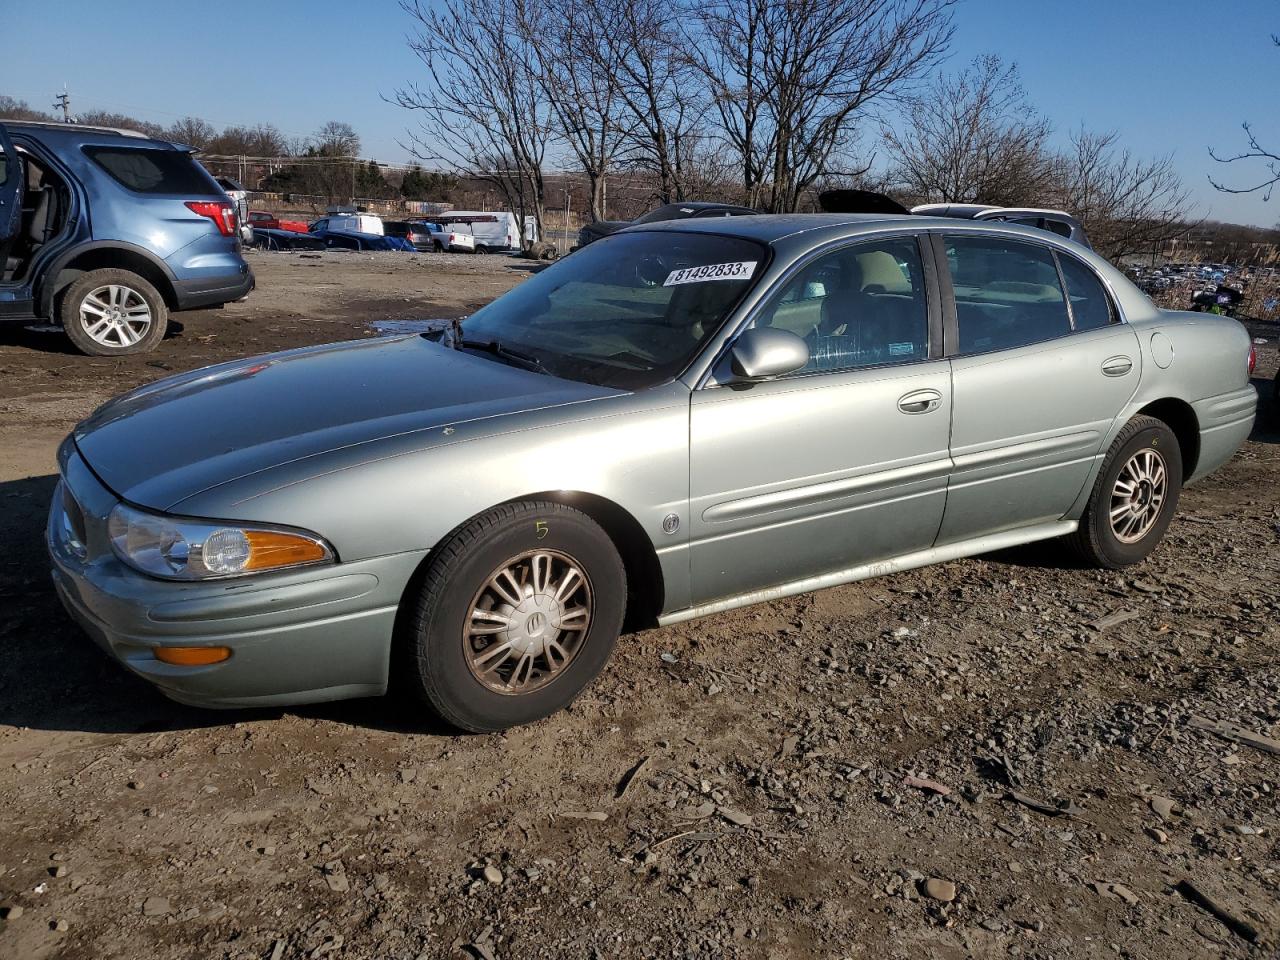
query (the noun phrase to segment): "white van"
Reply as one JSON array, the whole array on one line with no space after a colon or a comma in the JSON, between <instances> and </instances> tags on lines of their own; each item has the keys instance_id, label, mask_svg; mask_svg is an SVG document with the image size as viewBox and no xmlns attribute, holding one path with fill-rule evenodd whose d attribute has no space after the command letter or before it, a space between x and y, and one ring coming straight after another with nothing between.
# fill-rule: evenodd
<instances>
[{"instance_id":1,"label":"white van","mask_svg":"<svg viewBox=\"0 0 1280 960\"><path fill-rule=\"evenodd\" d=\"M512 212L450 211L440 215L440 221L447 231L456 227L467 226L474 237L477 252L491 252L512 250L521 248L521 234L518 217ZM531 217L526 217L526 239L534 243L537 239L536 221Z\"/></svg>"}]
</instances>

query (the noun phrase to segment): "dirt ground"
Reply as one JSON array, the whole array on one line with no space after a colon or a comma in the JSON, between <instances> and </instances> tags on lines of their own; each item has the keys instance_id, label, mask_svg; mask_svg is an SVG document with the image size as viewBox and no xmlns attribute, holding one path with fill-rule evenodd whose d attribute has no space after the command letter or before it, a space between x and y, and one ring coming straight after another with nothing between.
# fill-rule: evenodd
<instances>
[{"instance_id":1,"label":"dirt ground","mask_svg":"<svg viewBox=\"0 0 1280 960\"><path fill-rule=\"evenodd\" d=\"M66 352L57 335L0 330L0 958L21 958L632 958L1276 957L1280 925L1280 756L1198 728L1198 717L1280 737L1280 440L1267 402L1253 438L1227 467L1184 493L1179 517L1152 560L1123 574L1077 568L1052 544L948 564L624 637L607 671L568 712L499 736L457 736L389 701L362 701L272 712L203 712L174 705L106 659L62 613L50 584L41 536L60 438L104 398L170 372L275 348L368 335L370 321L461 315L526 277L527 264L504 257L255 254L259 288L244 304L179 316L183 330L145 358L94 361ZM1279 329L1254 328L1265 339L1256 384L1269 395Z\"/></svg>"}]
</instances>

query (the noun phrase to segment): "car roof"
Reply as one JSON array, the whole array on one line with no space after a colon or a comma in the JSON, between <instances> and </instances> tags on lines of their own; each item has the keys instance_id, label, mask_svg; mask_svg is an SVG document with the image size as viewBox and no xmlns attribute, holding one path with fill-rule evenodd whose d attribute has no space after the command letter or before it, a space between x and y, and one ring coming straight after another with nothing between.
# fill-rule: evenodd
<instances>
[{"instance_id":1,"label":"car roof","mask_svg":"<svg viewBox=\"0 0 1280 960\"><path fill-rule=\"evenodd\" d=\"M688 202L674 202L663 205L655 209L672 208L678 208L699 210L712 209L752 209L739 204L715 201L690 201Z\"/></svg>"},{"instance_id":2,"label":"car roof","mask_svg":"<svg viewBox=\"0 0 1280 960\"><path fill-rule=\"evenodd\" d=\"M1059 241L1082 250L1087 249L1053 232L1003 221L987 221L905 214L770 214L709 219L687 219L638 224L626 228L619 233L647 231L694 232L738 237L776 246L798 243L811 247L863 232L870 232L888 227L914 231L931 230L950 233L975 232L1015 235L1039 243Z\"/></svg>"},{"instance_id":3,"label":"car roof","mask_svg":"<svg viewBox=\"0 0 1280 960\"><path fill-rule=\"evenodd\" d=\"M758 214L723 218L665 220L631 226L620 232L654 231L695 232L741 237L771 244L800 234L844 234L851 227L869 225L897 220L917 228L929 218L894 215L864 214ZM953 223L957 221L938 221Z\"/></svg>"},{"instance_id":4,"label":"car roof","mask_svg":"<svg viewBox=\"0 0 1280 960\"><path fill-rule=\"evenodd\" d=\"M38 135L44 138L53 137L80 141L107 142L122 139L137 141L144 141L152 145L174 149L190 149L175 145L168 141L151 137L142 132L130 129L72 123L41 121L0 120L7 130L16 132L20 131Z\"/></svg>"}]
</instances>

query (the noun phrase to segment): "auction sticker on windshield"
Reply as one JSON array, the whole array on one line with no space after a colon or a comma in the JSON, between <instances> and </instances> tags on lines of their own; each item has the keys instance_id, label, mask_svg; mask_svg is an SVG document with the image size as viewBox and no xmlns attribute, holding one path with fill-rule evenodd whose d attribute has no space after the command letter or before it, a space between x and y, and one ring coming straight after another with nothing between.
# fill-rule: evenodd
<instances>
[{"instance_id":1,"label":"auction sticker on windshield","mask_svg":"<svg viewBox=\"0 0 1280 960\"><path fill-rule=\"evenodd\" d=\"M737 280L750 278L756 268L758 261L746 261L715 264L680 269L672 271L665 280L664 286L720 280Z\"/></svg>"}]
</instances>

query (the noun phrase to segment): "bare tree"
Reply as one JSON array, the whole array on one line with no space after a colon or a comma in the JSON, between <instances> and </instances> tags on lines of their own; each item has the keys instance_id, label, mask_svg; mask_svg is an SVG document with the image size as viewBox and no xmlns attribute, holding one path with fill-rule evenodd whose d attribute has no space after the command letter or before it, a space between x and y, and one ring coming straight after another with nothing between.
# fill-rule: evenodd
<instances>
[{"instance_id":1,"label":"bare tree","mask_svg":"<svg viewBox=\"0 0 1280 960\"><path fill-rule=\"evenodd\" d=\"M204 149L207 153L230 155L242 155L252 157L276 157L284 155L287 151L287 142L278 129L269 124L260 124L254 127L228 126L210 140Z\"/></svg>"},{"instance_id":2,"label":"bare tree","mask_svg":"<svg viewBox=\"0 0 1280 960\"><path fill-rule=\"evenodd\" d=\"M396 91L391 101L421 114L420 126L410 133L410 151L420 160L443 163L460 174L493 184L520 218L534 217L541 235L545 204L544 165L552 135L551 107L532 67L537 62L526 27L530 19L526 0L443 0L437 4L418 0L403 0L401 7L417 22L408 44L428 70L429 84L412 83Z\"/></svg>"},{"instance_id":3,"label":"bare tree","mask_svg":"<svg viewBox=\"0 0 1280 960\"><path fill-rule=\"evenodd\" d=\"M906 99L900 123L885 127L882 136L892 162L891 178L906 193L921 202L982 203L1007 206L1040 204L1055 171L1045 144L1052 130L1049 121L1034 110L1020 85L1016 64L1005 65L997 55L982 55L958 74L937 76L923 92Z\"/></svg>"},{"instance_id":4,"label":"bare tree","mask_svg":"<svg viewBox=\"0 0 1280 960\"><path fill-rule=\"evenodd\" d=\"M165 131L166 138L174 142L191 146L199 150L205 150L217 135L214 127L205 120L192 116L187 116L176 122Z\"/></svg>"},{"instance_id":5,"label":"bare tree","mask_svg":"<svg viewBox=\"0 0 1280 960\"><path fill-rule=\"evenodd\" d=\"M1093 133L1082 128L1071 135L1070 147L1059 158L1058 203L1082 221L1096 250L1111 260L1151 249L1152 245L1184 235L1194 224L1187 218L1188 194L1174 168L1170 156L1146 160L1135 157L1129 150L1119 148L1117 132Z\"/></svg>"},{"instance_id":6,"label":"bare tree","mask_svg":"<svg viewBox=\"0 0 1280 960\"><path fill-rule=\"evenodd\" d=\"M23 120L34 121L51 121L53 118L49 113L31 108L27 101L19 99L6 95L0 94L0 119L19 121Z\"/></svg>"},{"instance_id":7,"label":"bare tree","mask_svg":"<svg viewBox=\"0 0 1280 960\"><path fill-rule=\"evenodd\" d=\"M138 131L150 137L161 139L165 136L164 128L159 124L152 122L137 119L127 115L101 110L76 111L76 120L79 124L130 129Z\"/></svg>"},{"instance_id":8,"label":"bare tree","mask_svg":"<svg viewBox=\"0 0 1280 960\"><path fill-rule=\"evenodd\" d=\"M359 152L361 143L360 138L352 126L344 122L331 120L322 125L311 138L317 150L327 156L340 157L355 157Z\"/></svg>"},{"instance_id":9,"label":"bare tree","mask_svg":"<svg viewBox=\"0 0 1280 960\"><path fill-rule=\"evenodd\" d=\"M523 27L536 60L538 81L553 112L557 135L567 146L587 178L589 217L594 221L606 217L607 175L638 125L634 118L627 116L621 97L621 81L611 61L611 24L607 16L607 5L597 0L530 0Z\"/></svg>"},{"instance_id":10,"label":"bare tree","mask_svg":"<svg viewBox=\"0 0 1280 960\"><path fill-rule=\"evenodd\" d=\"M1229 187L1209 177L1210 183L1220 192L1238 194L1261 192L1264 200L1269 200L1276 186L1280 181L1280 153L1263 146L1257 138L1250 123L1246 122L1242 124L1246 137L1247 146L1244 151L1230 156L1219 156L1210 146L1209 153L1214 160L1224 164L1229 164L1245 161L1260 162L1264 172L1261 179L1249 186L1241 187ZM1271 39L1274 45L1280 48L1280 35L1272 34Z\"/></svg>"},{"instance_id":11,"label":"bare tree","mask_svg":"<svg viewBox=\"0 0 1280 960\"><path fill-rule=\"evenodd\" d=\"M794 211L803 193L848 154L856 134L856 125L873 106L903 95L911 84L938 62L952 38L951 0L710 0L694 12L701 30L687 45L709 90L723 137L740 161L747 202L775 212Z\"/></svg>"},{"instance_id":12,"label":"bare tree","mask_svg":"<svg viewBox=\"0 0 1280 960\"><path fill-rule=\"evenodd\" d=\"M657 179L657 199L661 204L684 199L688 196L688 168L704 139L702 124L706 103L697 73L685 50L688 39L681 34L680 22L690 12L686 6L657 0L596 0L595 10L605 28L601 67L616 72L622 115L631 133L625 159L630 167L650 171Z\"/></svg>"}]
</instances>

